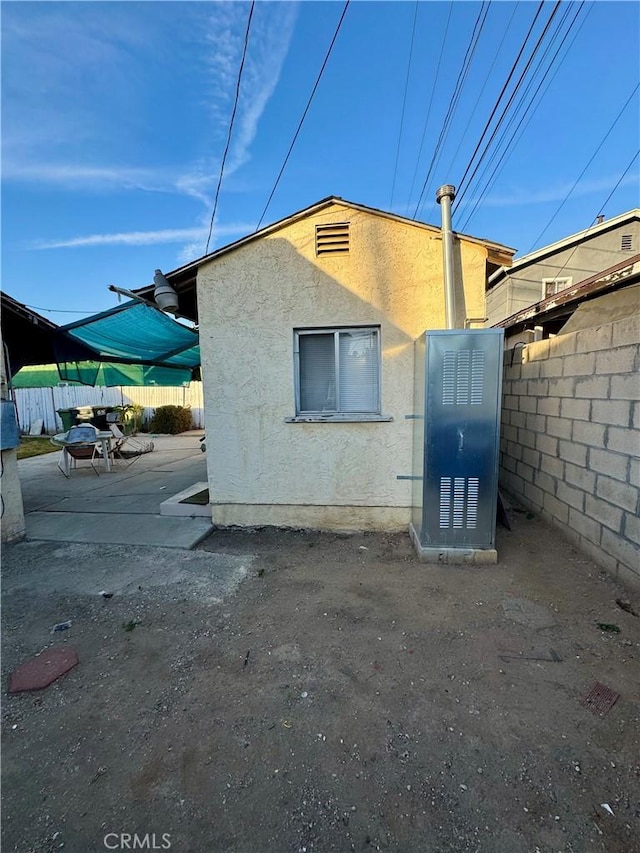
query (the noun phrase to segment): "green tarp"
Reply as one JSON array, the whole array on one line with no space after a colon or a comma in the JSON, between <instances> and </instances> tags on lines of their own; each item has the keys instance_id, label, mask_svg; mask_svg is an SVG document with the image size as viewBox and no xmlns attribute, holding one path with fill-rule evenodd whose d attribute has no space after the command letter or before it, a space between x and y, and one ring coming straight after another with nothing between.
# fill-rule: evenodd
<instances>
[{"instance_id":1,"label":"green tarp","mask_svg":"<svg viewBox=\"0 0 640 853\"><path fill-rule=\"evenodd\" d=\"M103 386L101 387L122 386L178 386L189 383L192 377L192 369L181 369L129 364L119 364L103 362L87 362L60 364L60 373L57 365L36 365L23 367L13 376L12 383L13 388L30 388L55 387L61 384Z\"/></svg>"}]
</instances>

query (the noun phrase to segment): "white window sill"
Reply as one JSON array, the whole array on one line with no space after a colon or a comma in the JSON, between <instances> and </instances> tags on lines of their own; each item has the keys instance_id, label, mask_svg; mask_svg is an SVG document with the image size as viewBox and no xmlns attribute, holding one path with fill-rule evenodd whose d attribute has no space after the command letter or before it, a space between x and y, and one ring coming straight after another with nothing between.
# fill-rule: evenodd
<instances>
[{"instance_id":1,"label":"white window sill","mask_svg":"<svg viewBox=\"0 0 640 853\"><path fill-rule=\"evenodd\" d=\"M352 413L350 414L342 413L331 413L326 415L318 414L301 415L285 418L285 423L345 423L392 422L394 417L382 415L361 413L363 414Z\"/></svg>"}]
</instances>

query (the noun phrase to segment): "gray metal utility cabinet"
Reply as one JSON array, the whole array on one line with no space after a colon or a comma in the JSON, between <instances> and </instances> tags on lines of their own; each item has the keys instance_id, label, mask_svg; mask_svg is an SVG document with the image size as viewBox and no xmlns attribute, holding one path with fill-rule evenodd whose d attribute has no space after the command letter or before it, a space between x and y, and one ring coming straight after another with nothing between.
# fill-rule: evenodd
<instances>
[{"instance_id":1,"label":"gray metal utility cabinet","mask_svg":"<svg viewBox=\"0 0 640 853\"><path fill-rule=\"evenodd\" d=\"M426 331L416 342L415 362L413 508L410 532L419 556L426 561L446 563L496 563L495 536L498 478L503 336L502 329Z\"/></svg>"}]
</instances>

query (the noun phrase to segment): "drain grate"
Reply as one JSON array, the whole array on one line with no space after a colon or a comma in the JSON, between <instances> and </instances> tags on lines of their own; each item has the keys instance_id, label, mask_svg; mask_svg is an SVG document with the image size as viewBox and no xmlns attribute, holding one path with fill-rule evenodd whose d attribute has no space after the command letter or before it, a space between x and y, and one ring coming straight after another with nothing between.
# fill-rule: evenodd
<instances>
[{"instance_id":1,"label":"drain grate","mask_svg":"<svg viewBox=\"0 0 640 853\"><path fill-rule=\"evenodd\" d=\"M620 697L620 695L602 683L596 682L588 694L581 700L581 704L596 714L603 716L611 710Z\"/></svg>"}]
</instances>

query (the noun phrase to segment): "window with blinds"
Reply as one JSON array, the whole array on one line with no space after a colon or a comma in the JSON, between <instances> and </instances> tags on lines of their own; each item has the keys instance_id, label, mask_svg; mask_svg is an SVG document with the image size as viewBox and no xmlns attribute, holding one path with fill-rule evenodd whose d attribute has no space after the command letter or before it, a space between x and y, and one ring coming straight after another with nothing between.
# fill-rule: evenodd
<instances>
[{"instance_id":1,"label":"window with blinds","mask_svg":"<svg viewBox=\"0 0 640 853\"><path fill-rule=\"evenodd\" d=\"M363 414L380 414L380 327L348 328L303 330L295 330L296 386L296 410L298 415Z\"/></svg>"}]
</instances>

